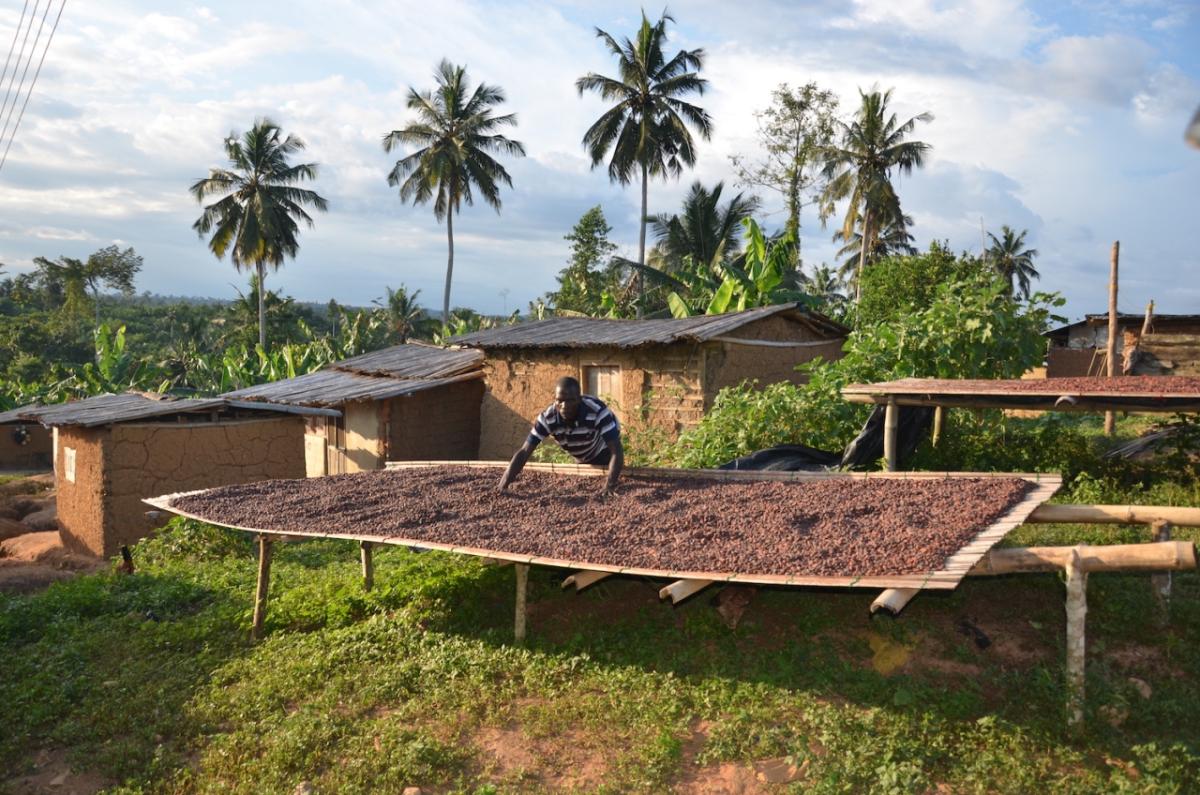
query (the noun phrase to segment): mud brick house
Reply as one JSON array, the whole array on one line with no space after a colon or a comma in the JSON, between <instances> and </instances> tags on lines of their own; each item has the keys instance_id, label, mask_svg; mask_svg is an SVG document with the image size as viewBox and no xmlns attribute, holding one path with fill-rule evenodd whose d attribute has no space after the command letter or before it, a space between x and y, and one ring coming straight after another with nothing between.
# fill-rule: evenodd
<instances>
[{"instance_id":1,"label":"mud brick house","mask_svg":"<svg viewBox=\"0 0 1200 795\"><path fill-rule=\"evenodd\" d=\"M455 343L482 350L485 388L481 407L479 459L508 458L525 437L533 418L552 401L555 381L566 374L577 377L586 392L606 399L626 426L635 421L660 429L671 437L700 420L721 388L754 379L763 385L780 381L802 382L804 378L794 367L820 357L827 360L840 358L848 329L821 315L803 310L793 303L719 315L674 319L619 320L563 317L496 328L457 337Z\"/></svg>"},{"instance_id":2,"label":"mud brick house","mask_svg":"<svg viewBox=\"0 0 1200 795\"><path fill-rule=\"evenodd\" d=\"M422 344L405 344L355 357L310 374L227 393L226 398L299 406L337 409L338 416L307 418L304 439L306 470L309 476L355 472L382 468L387 460L446 460L475 458L478 452L483 355L475 350L451 350Z\"/></svg>"},{"instance_id":3,"label":"mud brick house","mask_svg":"<svg viewBox=\"0 0 1200 795\"><path fill-rule=\"evenodd\" d=\"M0 427L0 472L9 471L48 470L52 468L52 435L49 430L35 423L18 423Z\"/></svg>"},{"instance_id":4,"label":"mud brick house","mask_svg":"<svg viewBox=\"0 0 1200 795\"><path fill-rule=\"evenodd\" d=\"M0 414L0 429L19 423L36 423L55 430L54 462L58 519L64 546L106 557L150 533L154 525L146 516L144 498L182 491L277 478L304 477L303 413L316 413L320 410L247 404L220 398L180 400L131 393L101 396L54 406L27 407Z\"/></svg>"},{"instance_id":5,"label":"mud brick house","mask_svg":"<svg viewBox=\"0 0 1200 795\"><path fill-rule=\"evenodd\" d=\"M1119 332L1117 342L1118 372L1139 375L1200 375L1200 314L1150 314L1148 320L1146 315L1120 313L1118 317ZM1046 332L1050 342L1047 358L1047 377L1107 375L1106 353L1108 326L1108 314L1090 314L1080 321Z\"/></svg>"}]
</instances>

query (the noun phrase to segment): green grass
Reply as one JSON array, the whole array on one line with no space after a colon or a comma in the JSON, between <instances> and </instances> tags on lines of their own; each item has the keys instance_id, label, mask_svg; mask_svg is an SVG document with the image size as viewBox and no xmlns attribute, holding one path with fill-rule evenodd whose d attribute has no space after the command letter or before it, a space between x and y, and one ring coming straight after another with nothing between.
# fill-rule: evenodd
<instances>
[{"instance_id":1,"label":"green grass","mask_svg":"<svg viewBox=\"0 0 1200 795\"><path fill-rule=\"evenodd\" d=\"M525 649L511 646L512 571L449 555L380 549L373 593L362 592L353 544L316 540L277 546L266 640L252 645L246 638L255 565L245 536L179 521L171 532L137 546L138 574L84 576L28 597L0 597L0 769L20 773L41 748L66 749L73 765L102 772L123 792L288 792L308 780L321 792L384 792L412 785L463 793L553 790L660 793L700 767L787 755L809 766L797 792L923 792L942 783L962 792L1188 792L1200 785L1200 577L1177 575L1170 625L1158 627L1146 577L1094 574L1089 585L1088 731L1080 738L1064 730L1062 587L1051 575L972 580L946 596L922 595L899 620L866 618L870 593L762 589L735 631L724 626L704 595L676 608L659 605L652 584L636 579L610 579L577 596L559 591L560 571L532 570L530 640ZM872 641L912 650L909 665L886 677L872 667ZM1069 541L1133 540L1134 531L1073 527ZM995 642L983 652L954 630L963 615L972 618ZM1060 543L1062 529L1025 527L1019 543ZM1151 685L1151 698L1138 696L1131 675ZM1128 714L1117 727L1104 720L1114 709Z\"/></svg>"}]
</instances>

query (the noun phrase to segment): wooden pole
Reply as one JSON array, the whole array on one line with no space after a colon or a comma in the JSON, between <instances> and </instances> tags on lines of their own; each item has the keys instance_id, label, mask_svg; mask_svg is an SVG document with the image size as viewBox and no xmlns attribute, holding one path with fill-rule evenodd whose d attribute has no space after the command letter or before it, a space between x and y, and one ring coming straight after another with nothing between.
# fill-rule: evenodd
<instances>
[{"instance_id":1,"label":"wooden pole","mask_svg":"<svg viewBox=\"0 0 1200 795\"><path fill-rule=\"evenodd\" d=\"M1083 568L1080 554L1077 548L1071 556L1065 568L1066 578L1066 654L1067 718L1069 727L1080 730L1083 724L1085 691L1086 615L1087 610L1086 597L1087 575Z\"/></svg>"},{"instance_id":2,"label":"wooden pole","mask_svg":"<svg viewBox=\"0 0 1200 795\"><path fill-rule=\"evenodd\" d=\"M258 538L259 554L259 560L257 584L251 632L251 640L258 640L261 636L267 610L267 603L273 543L271 538L265 534L260 534Z\"/></svg>"},{"instance_id":3,"label":"wooden pole","mask_svg":"<svg viewBox=\"0 0 1200 795\"><path fill-rule=\"evenodd\" d=\"M884 454L887 471L897 471L897 442L898 420L898 406L895 396L889 396L886 403L884 429Z\"/></svg>"},{"instance_id":4,"label":"wooden pole","mask_svg":"<svg viewBox=\"0 0 1200 795\"><path fill-rule=\"evenodd\" d=\"M1116 365L1116 344L1118 333L1118 316L1117 311L1118 287L1119 241L1114 241L1112 248L1109 289L1109 318L1106 354L1107 358L1107 375L1112 378L1117 374ZM1115 413L1111 411L1105 411L1104 433L1111 436L1115 429Z\"/></svg>"},{"instance_id":5,"label":"wooden pole","mask_svg":"<svg viewBox=\"0 0 1200 795\"><path fill-rule=\"evenodd\" d=\"M362 570L363 584L364 590L370 592L373 587L374 572L373 563L373 547L371 542L365 541L360 541L360 554Z\"/></svg>"},{"instance_id":6,"label":"wooden pole","mask_svg":"<svg viewBox=\"0 0 1200 795\"><path fill-rule=\"evenodd\" d=\"M1153 325L1154 302L1152 299L1147 306L1143 326L1141 332L1141 336L1144 336L1150 333Z\"/></svg>"},{"instance_id":7,"label":"wooden pole","mask_svg":"<svg viewBox=\"0 0 1200 795\"><path fill-rule=\"evenodd\" d=\"M940 441L944 427L944 423L945 407L938 404L935 408L934 412L932 438L932 446L937 447Z\"/></svg>"},{"instance_id":8,"label":"wooden pole","mask_svg":"<svg viewBox=\"0 0 1200 795\"><path fill-rule=\"evenodd\" d=\"M516 564L514 568L516 573L516 587L514 637L516 643L521 644L525 643L527 616L527 589L529 564Z\"/></svg>"},{"instance_id":9,"label":"wooden pole","mask_svg":"<svg viewBox=\"0 0 1200 795\"><path fill-rule=\"evenodd\" d=\"M1080 567L1085 573L1104 572L1179 571L1195 569L1197 564L1195 547L1191 542L1167 541L1166 542L1120 545L1061 547L1039 547L995 549L984 555L968 572L968 576L984 576L1057 571L1070 565L1073 559L1078 558Z\"/></svg>"},{"instance_id":10,"label":"wooden pole","mask_svg":"<svg viewBox=\"0 0 1200 795\"><path fill-rule=\"evenodd\" d=\"M1200 527L1200 508L1181 507L1125 505L1091 505L1041 504L1026 518L1026 523L1047 523L1152 524L1159 521L1168 522L1177 527Z\"/></svg>"},{"instance_id":11,"label":"wooden pole","mask_svg":"<svg viewBox=\"0 0 1200 795\"><path fill-rule=\"evenodd\" d=\"M1160 617L1164 623L1169 619L1169 612L1172 583L1172 574L1168 571L1151 574L1152 590L1159 605L1160 611ZM1171 523L1164 521L1153 522L1151 526L1155 542L1170 542L1171 536Z\"/></svg>"}]
</instances>

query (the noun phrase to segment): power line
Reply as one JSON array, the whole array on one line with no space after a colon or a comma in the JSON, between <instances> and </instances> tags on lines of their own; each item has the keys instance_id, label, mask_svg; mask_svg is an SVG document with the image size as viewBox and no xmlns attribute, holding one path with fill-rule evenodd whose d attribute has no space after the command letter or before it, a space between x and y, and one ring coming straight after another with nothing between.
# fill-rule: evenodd
<instances>
[{"instance_id":1,"label":"power line","mask_svg":"<svg viewBox=\"0 0 1200 795\"><path fill-rule=\"evenodd\" d=\"M13 61L12 70L8 76L8 87L4 93L4 102L0 102L0 115L4 115L5 110L8 106L8 97L12 96L12 86L17 85L17 74L20 70L20 63L25 57L25 43L29 41L29 35L34 29L34 19L37 15L37 7L41 0L34 0L34 12L29 15L29 28L25 28L25 37L20 40L20 51L17 55L17 60ZM25 22L25 14L22 14L22 23ZM20 32L19 24L16 31ZM12 102L16 105L16 99Z\"/></svg>"},{"instance_id":2,"label":"power line","mask_svg":"<svg viewBox=\"0 0 1200 795\"><path fill-rule=\"evenodd\" d=\"M15 48L16 42L19 36L20 29L23 25L28 7L28 0L25 0L17 26L14 31L14 36L2 71L0 71L0 83L2 83L7 72Z\"/></svg>"},{"instance_id":3,"label":"power line","mask_svg":"<svg viewBox=\"0 0 1200 795\"><path fill-rule=\"evenodd\" d=\"M20 112L14 125L3 154L0 158L0 171L2 169L24 114L39 76L51 43L56 31L66 4L67 0L62 0L60 7L44 48Z\"/></svg>"},{"instance_id":4,"label":"power line","mask_svg":"<svg viewBox=\"0 0 1200 795\"><path fill-rule=\"evenodd\" d=\"M13 103L8 109L5 116L3 126L0 130L0 141L2 141L7 132L21 94L41 36L45 21L52 4L53 0L48 0L34 41L22 72L20 81L17 85L17 90L13 97ZM27 39L29 30L32 30L32 16L30 26L26 33ZM37 0L35 0L34 13L36 16ZM24 43L21 50L24 55Z\"/></svg>"}]
</instances>

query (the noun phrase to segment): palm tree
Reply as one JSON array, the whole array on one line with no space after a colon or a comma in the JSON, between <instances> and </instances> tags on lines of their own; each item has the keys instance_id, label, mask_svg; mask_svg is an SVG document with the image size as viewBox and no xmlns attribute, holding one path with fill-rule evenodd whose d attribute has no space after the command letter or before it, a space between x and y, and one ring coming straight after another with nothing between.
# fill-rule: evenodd
<instances>
[{"instance_id":1,"label":"palm tree","mask_svg":"<svg viewBox=\"0 0 1200 795\"><path fill-rule=\"evenodd\" d=\"M639 264L645 266L648 183L650 176L678 177L684 166L693 167L696 158L694 142L689 127L694 127L706 141L711 136L712 122L706 111L679 98L694 93L702 95L708 83L697 75L703 64L703 49L681 50L668 60L663 53L667 23L675 21L665 12L653 26L644 14L635 42L627 38L621 42L597 27L596 34L618 60L618 79L589 72L575 82L580 95L593 90L605 101L614 102L584 134L583 142L596 168L611 153L608 166L610 180L626 185L639 175L641 180L641 206L639 233ZM638 274L638 317L642 312L643 283Z\"/></svg>"},{"instance_id":2,"label":"palm tree","mask_svg":"<svg viewBox=\"0 0 1200 795\"><path fill-rule=\"evenodd\" d=\"M290 164L287 157L306 148L304 142L293 134L285 136L276 124L266 117L256 120L252 128L240 138L233 132L225 141L225 150L231 169L211 168L208 177L193 184L189 190L201 204L209 196L224 195L220 200L206 206L193 227L201 237L212 231L209 248L220 260L228 251L236 269L254 268L257 274L259 345L266 351L266 315L263 286L267 264L277 271L287 257L295 257L298 252L298 220L313 228L313 219L306 211L307 206L324 213L328 207L327 201L314 191L297 187L298 183L316 178L318 167L316 163Z\"/></svg>"},{"instance_id":3,"label":"palm tree","mask_svg":"<svg viewBox=\"0 0 1200 795\"><path fill-rule=\"evenodd\" d=\"M1040 278L1040 274L1033 265L1033 258L1039 254L1035 248L1023 249L1028 230L1023 230L1019 235L1007 225L1002 225L1002 239L988 233L992 244L986 253L987 260L991 262L996 271L1007 282L1009 295L1014 296L1017 285L1023 297L1027 299L1030 294L1030 280Z\"/></svg>"},{"instance_id":4,"label":"palm tree","mask_svg":"<svg viewBox=\"0 0 1200 795\"><path fill-rule=\"evenodd\" d=\"M220 260L228 251L235 269L254 268L258 277L258 344L266 350L266 309L263 286L266 281L266 264L278 271L286 257L295 257L300 250L298 221L303 221L312 229L313 219L304 209L308 207L324 212L330 205L315 192L295 186L303 181L317 179L317 163L289 163L287 157L305 148L304 140L292 135L285 137L273 120L261 118L238 141L238 133L230 132L224 143L230 168L210 168L208 176L190 187L198 203L211 196L224 195L220 200L204 206L204 212L192 226L202 238L210 232L209 249Z\"/></svg>"},{"instance_id":5,"label":"palm tree","mask_svg":"<svg viewBox=\"0 0 1200 795\"><path fill-rule=\"evenodd\" d=\"M383 312L386 317L388 327L394 333L396 341L400 344L405 344L410 336L418 336L425 330L429 322L424 309L418 305L417 300L421 291L417 290L410 294L404 285L396 289L385 286L386 298L373 301Z\"/></svg>"},{"instance_id":6,"label":"palm tree","mask_svg":"<svg viewBox=\"0 0 1200 795\"><path fill-rule=\"evenodd\" d=\"M833 268L823 262L821 266L814 268L812 275L801 275L800 284L803 290L818 301L822 307L835 308L847 301L843 290L846 286L845 282Z\"/></svg>"},{"instance_id":7,"label":"palm tree","mask_svg":"<svg viewBox=\"0 0 1200 795\"><path fill-rule=\"evenodd\" d=\"M683 203L682 212L676 215L658 214L649 218L657 242L656 246L665 258L668 268L677 267L686 257L690 257L696 266L713 269L733 258L738 252L740 246L739 233L744 219L752 216L759 206L759 199L738 192L723 208L720 203L724 182L718 182L710 192L698 180L692 186Z\"/></svg>"},{"instance_id":8,"label":"palm tree","mask_svg":"<svg viewBox=\"0 0 1200 795\"><path fill-rule=\"evenodd\" d=\"M502 154L520 157L526 154L523 145L498 133L500 128L517 125L516 114L494 115L494 108L506 101L502 88L481 83L471 91L465 68L443 59L435 72L436 90L419 92L410 86L405 105L416 114L416 120L404 128L392 131L383 138L383 149L389 153L403 145L417 148L396 162L386 179L390 186L398 187L401 201L423 204L433 200L435 219L447 222L448 255L442 314L443 325L450 324L450 297L454 259L453 216L460 211L462 202L473 206L475 189L498 213L501 207L499 184L512 185L510 174L491 155Z\"/></svg>"},{"instance_id":9,"label":"palm tree","mask_svg":"<svg viewBox=\"0 0 1200 795\"><path fill-rule=\"evenodd\" d=\"M867 253L864 261L862 249L862 234L858 230L838 251L836 256L844 259L838 270L838 274L847 284L856 283L862 269L858 266L871 264L887 257L901 255L914 255L919 252L912 244L915 238L907 230L913 223L913 217L903 214L898 218L892 217L873 240L871 249ZM844 241L843 230L839 230L833 234L833 241Z\"/></svg>"},{"instance_id":10,"label":"palm tree","mask_svg":"<svg viewBox=\"0 0 1200 795\"><path fill-rule=\"evenodd\" d=\"M825 151L825 175L830 181L825 192L826 207L839 200L849 198L842 226L843 239L850 241L859 226L867 244L860 247L859 274L856 278L856 300L861 297L861 272L880 232L896 219L904 218L891 180L893 169L907 175L916 167L922 166L931 147L925 142L904 140L915 128L917 121L928 122L934 117L924 112L899 125L894 113L887 112L892 91L863 93L860 89L861 105L851 124L838 122L841 132L841 144Z\"/></svg>"}]
</instances>

